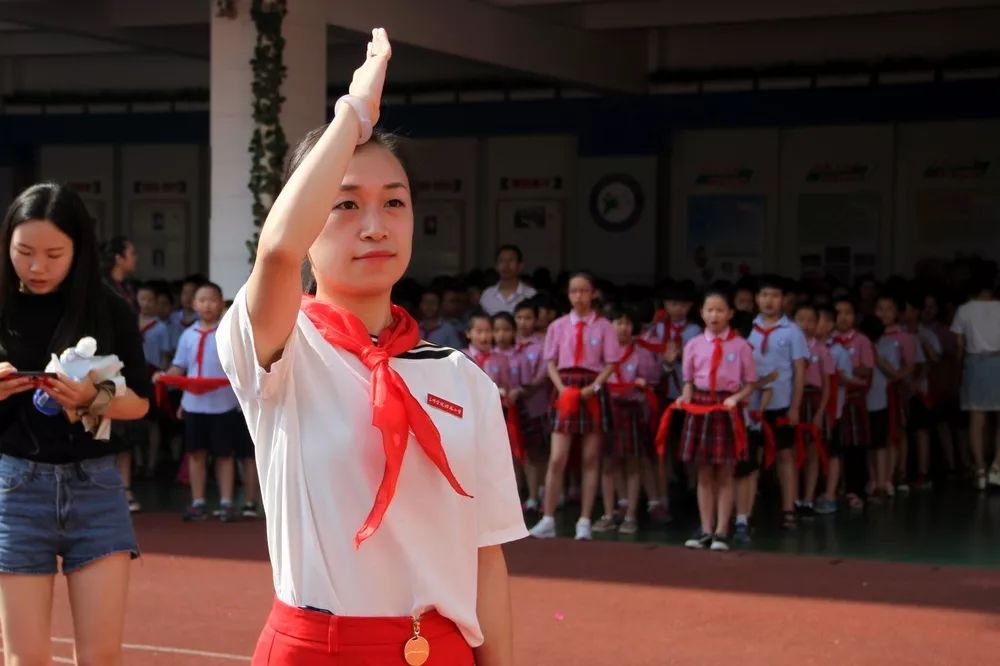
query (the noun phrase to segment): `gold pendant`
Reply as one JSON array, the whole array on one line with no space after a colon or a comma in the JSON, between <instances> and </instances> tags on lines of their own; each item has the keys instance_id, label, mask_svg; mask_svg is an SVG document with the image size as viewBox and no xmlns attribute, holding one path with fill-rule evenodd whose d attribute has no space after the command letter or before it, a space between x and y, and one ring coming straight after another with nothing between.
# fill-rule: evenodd
<instances>
[{"instance_id":1,"label":"gold pendant","mask_svg":"<svg viewBox=\"0 0 1000 666\"><path fill-rule=\"evenodd\" d=\"M420 623L419 618L413 618L413 636L406 643L404 647L404 659L409 666L422 666L428 660L430 653L430 646L428 641L420 635Z\"/></svg>"}]
</instances>

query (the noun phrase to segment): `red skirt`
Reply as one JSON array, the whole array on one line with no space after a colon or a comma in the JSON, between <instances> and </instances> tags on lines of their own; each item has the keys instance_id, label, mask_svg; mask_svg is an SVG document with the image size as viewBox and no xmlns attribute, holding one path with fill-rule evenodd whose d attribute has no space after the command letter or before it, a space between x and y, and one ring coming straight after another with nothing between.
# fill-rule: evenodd
<instances>
[{"instance_id":1,"label":"red skirt","mask_svg":"<svg viewBox=\"0 0 1000 666\"><path fill-rule=\"evenodd\" d=\"M637 396L623 396L613 398L611 402L611 416L612 426L605 438L604 456L615 458L640 458L650 456L653 452L650 408L643 394L638 392Z\"/></svg>"},{"instance_id":2,"label":"red skirt","mask_svg":"<svg viewBox=\"0 0 1000 666\"><path fill-rule=\"evenodd\" d=\"M733 422L734 416L726 411L718 411L703 415L685 413L684 426L681 437L681 459L685 462L716 465L733 464L740 461L736 458L735 434ZM710 405L723 402L731 393L718 392L714 397L707 391L695 390L691 403L698 405ZM742 459L746 459L745 453Z\"/></svg>"},{"instance_id":3,"label":"red skirt","mask_svg":"<svg viewBox=\"0 0 1000 666\"><path fill-rule=\"evenodd\" d=\"M598 409L594 411L599 415L596 420L587 405L581 403L581 408L574 414L563 418L554 406L552 410L552 431L565 434L577 435L600 434L608 432L610 425L610 402L607 390L602 390L589 400L596 402ZM599 374L589 370L575 368L559 370L560 379L566 387L576 387L582 389L592 384Z\"/></svg>"},{"instance_id":4,"label":"red skirt","mask_svg":"<svg viewBox=\"0 0 1000 666\"><path fill-rule=\"evenodd\" d=\"M341 617L322 612L291 607L275 599L268 619L258 641L251 666L407 666L404 656L404 647L413 634L413 621L407 617ZM455 624L434 611L423 614L420 620L420 633L430 644L430 655L424 666L475 666L473 652Z\"/></svg>"}]
</instances>

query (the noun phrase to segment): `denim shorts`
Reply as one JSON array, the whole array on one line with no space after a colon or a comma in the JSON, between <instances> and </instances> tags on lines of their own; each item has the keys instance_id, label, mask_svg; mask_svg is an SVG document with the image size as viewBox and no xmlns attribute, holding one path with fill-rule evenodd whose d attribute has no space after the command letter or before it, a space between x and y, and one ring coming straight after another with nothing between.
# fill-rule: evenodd
<instances>
[{"instance_id":1,"label":"denim shorts","mask_svg":"<svg viewBox=\"0 0 1000 666\"><path fill-rule=\"evenodd\" d=\"M0 572L18 574L54 574L58 572L57 558L62 557L62 572L67 575L101 558L120 552L128 552L134 560L139 553L123 484L113 455L69 464L49 464L3 455L0 459Z\"/></svg>"}]
</instances>

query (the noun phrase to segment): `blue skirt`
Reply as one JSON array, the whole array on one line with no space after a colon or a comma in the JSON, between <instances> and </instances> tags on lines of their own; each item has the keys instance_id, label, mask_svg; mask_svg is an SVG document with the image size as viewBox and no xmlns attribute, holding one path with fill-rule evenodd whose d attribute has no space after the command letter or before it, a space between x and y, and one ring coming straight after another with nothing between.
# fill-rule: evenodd
<instances>
[{"instance_id":1,"label":"blue skirt","mask_svg":"<svg viewBox=\"0 0 1000 666\"><path fill-rule=\"evenodd\" d=\"M965 360L960 396L961 408L965 411L978 411L991 412L1000 411L1000 354L969 354Z\"/></svg>"}]
</instances>

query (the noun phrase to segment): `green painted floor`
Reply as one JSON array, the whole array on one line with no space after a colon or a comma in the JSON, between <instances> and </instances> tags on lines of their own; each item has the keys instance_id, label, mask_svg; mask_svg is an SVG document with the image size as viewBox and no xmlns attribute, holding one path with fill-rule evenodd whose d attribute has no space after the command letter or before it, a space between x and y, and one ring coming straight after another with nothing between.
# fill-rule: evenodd
<instances>
[{"instance_id":1,"label":"green painted floor","mask_svg":"<svg viewBox=\"0 0 1000 666\"><path fill-rule=\"evenodd\" d=\"M932 490L896 498L880 506L869 506L862 514L840 513L801 521L797 532L783 532L778 525L779 512L771 497L763 497L758 507L752 549L769 552L827 556L837 558L866 558L928 564L985 567L1000 567L1000 492L978 493L966 483L953 483ZM654 527L641 523L643 529L635 537L620 537L615 534L594 536L601 539L682 545L697 525L694 504L674 504L674 523L665 527ZM133 485L145 511L173 511L180 515L189 498L185 487L143 480ZM571 537L579 509L571 506L559 512L558 521L560 535ZM528 516L529 528L536 518Z\"/></svg>"}]
</instances>

